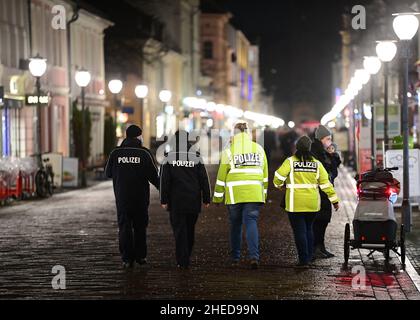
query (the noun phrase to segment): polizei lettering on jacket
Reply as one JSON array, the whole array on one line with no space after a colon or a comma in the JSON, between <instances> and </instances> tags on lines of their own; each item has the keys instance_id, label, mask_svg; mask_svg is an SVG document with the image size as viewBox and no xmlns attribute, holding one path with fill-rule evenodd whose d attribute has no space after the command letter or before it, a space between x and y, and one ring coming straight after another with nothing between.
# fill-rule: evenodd
<instances>
[{"instance_id":1,"label":"polizei lettering on jacket","mask_svg":"<svg viewBox=\"0 0 420 320\"><path fill-rule=\"evenodd\" d=\"M122 163L123 164L139 164L140 162L140 157L118 157L118 164Z\"/></svg>"},{"instance_id":2,"label":"polizei lettering on jacket","mask_svg":"<svg viewBox=\"0 0 420 320\"><path fill-rule=\"evenodd\" d=\"M244 166L261 166L262 164L263 159L261 154L257 153L249 153L245 154L235 154L233 160L235 167Z\"/></svg>"},{"instance_id":3,"label":"polizei lettering on jacket","mask_svg":"<svg viewBox=\"0 0 420 320\"><path fill-rule=\"evenodd\" d=\"M188 161L179 160L175 161L172 161L172 166L183 167L194 167L195 165L194 161Z\"/></svg>"},{"instance_id":4,"label":"polizei lettering on jacket","mask_svg":"<svg viewBox=\"0 0 420 320\"><path fill-rule=\"evenodd\" d=\"M317 162L307 161L303 161L301 162L295 162L293 163L294 167L294 172L312 172L316 173L317 172L318 164Z\"/></svg>"}]
</instances>

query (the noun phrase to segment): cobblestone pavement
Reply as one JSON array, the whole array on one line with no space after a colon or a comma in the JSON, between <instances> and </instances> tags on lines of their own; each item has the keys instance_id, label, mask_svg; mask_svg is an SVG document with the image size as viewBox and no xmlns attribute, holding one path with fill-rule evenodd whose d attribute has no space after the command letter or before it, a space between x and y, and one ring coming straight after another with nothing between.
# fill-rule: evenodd
<instances>
[{"instance_id":1,"label":"cobblestone pavement","mask_svg":"<svg viewBox=\"0 0 420 320\"><path fill-rule=\"evenodd\" d=\"M261 265L258 270L251 270L244 260L238 269L232 269L227 263L229 256L227 211L224 206L212 206L201 214L197 226L195 251L191 270L179 271L175 266L173 237L169 224L168 214L159 207L157 191L153 191L150 209L149 246L148 265L131 271L122 270L118 251L116 215L111 181L107 181L83 190L65 192L43 201L32 201L9 207L0 208L0 299L12 298L25 299L94 299L98 298L125 299L369 299L420 299L420 295L408 274L400 269L398 258L393 256L390 270L384 270L383 255L376 254L370 259L356 250L351 252L350 271L342 268L344 224L351 219L355 204L350 177L343 170L336 186L343 201L343 207L335 214L327 232L328 246L337 256L331 259L317 261L308 269L295 269L296 255L292 234L287 217L279 208L279 193L270 185L269 196L270 201L263 209L260 220ZM351 267L363 264L367 271L366 289L353 289ZM66 268L66 290L53 290L51 283L53 278L52 269L57 264ZM209 167L209 173L214 183L216 167Z\"/></svg>"}]
</instances>

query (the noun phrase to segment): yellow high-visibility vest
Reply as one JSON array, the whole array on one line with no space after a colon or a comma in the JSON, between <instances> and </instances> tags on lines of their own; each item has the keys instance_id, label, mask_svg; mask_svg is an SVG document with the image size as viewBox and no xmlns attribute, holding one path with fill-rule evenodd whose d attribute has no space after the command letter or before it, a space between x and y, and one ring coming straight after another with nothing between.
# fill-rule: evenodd
<instances>
[{"instance_id":1,"label":"yellow high-visibility vest","mask_svg":"<svg viewBox=\"0 0 420 320\"><path fill-rule=\"evenodd\" d=\"M320 210L321 204L319 189L326 193L331 203L337 203L339 200L332 184L329 180L328 174L321 162L313 158L311 161L303 161L295 156L293 156L286 159L280 167L275 173L273 182L276 188L280 188L286 184L286 211L291 212L316 212Z\"/></svg>"},{"instance_id":2,"label":"yellow high-visibility vest","mask_svg":"<svg viewBox=\"0 0 420 320\"><path fill-rule=\"evenodd\" d=\"M231 204L255 202L265 203L267 197L268 181L268 169L267 160L264 149L258 144L252 141L250 137L247 133L239 133L233 137L232 142L229 147L222 152L220 164L217 176L216 184L214 189L213 202L220 203L225 199L225 204Z\"/></svg>"}]
</instances>

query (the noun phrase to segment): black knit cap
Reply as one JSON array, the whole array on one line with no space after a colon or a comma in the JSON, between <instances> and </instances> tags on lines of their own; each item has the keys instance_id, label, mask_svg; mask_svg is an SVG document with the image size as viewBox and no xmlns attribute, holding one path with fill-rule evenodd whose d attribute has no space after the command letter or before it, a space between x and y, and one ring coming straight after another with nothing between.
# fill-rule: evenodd
<instances>
[{"instance_id":1,"label":"black knit cap","mask_svg":"<svg viewBox=\"0 0 420 320\"><path fill-rule=\"evenodd\" d=\"M142 130L139 126L135 125L130 125L126 130L126 134L127 138L136 138L142 135Z\"/></svg>"},{"instance_id":2,"label":"black knit cap","mask_svg":"<svg viewBox=\"0 0 420 320\"><path fill-rule=\"evenodd\" d=\"M305 136L300 137L297 142L296 145L297 150L300 151L309 151L311 150L311 146L312 142L310 138L308 136L304 135Z\"/></svg>"}]
</instances>

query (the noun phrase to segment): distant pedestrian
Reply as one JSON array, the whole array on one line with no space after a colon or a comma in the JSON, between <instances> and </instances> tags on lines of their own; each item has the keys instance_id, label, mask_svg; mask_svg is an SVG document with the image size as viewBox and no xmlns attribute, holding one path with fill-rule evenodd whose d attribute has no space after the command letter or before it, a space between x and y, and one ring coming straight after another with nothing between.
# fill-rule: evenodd
<instances>
[{"instance_id":1,"label":"distant pedestrian","mask_svg":"<svg viewBox=\"0 0 420 320\"><path fill-rule=\"evenodd\" d=\"M135 262L141 265L146 263L147 249L147 228L149 220L148 209L149 205L150 191L149 183L152 183L158 190L159 186L158 171L155 160L148 149L142 146L142 129L136 125L132 125L126 129L126 138L121 145L112 151L107 162L105 171L107 177L112 178L116 202L119 232L119 246L124 268L132 268Z\"/></svg>"},{"instance_id":2,"label":"distant pedestrian","mask_svg":"<svg viewBox=\"0 0 420 320\"><path fill-rule=\"evenodd\" d=\"M338 175L338 169L342 161L341 160L340 154L338 152L338 148L337 144L333 143L327 148L328 157L329 156L330 157L332 165L331 168L331 173L330 180L334 185L334 181L335 179Z\"/></svg>"},{"instance_id":3,"label":"distant pedestrian","mask_svg":"<svg viewBox=\"0 0 420 320\"><path fill-rule=\"evenodd\" d=\"M266 125L264 132L264 150L266 154L268 165L270 165L271 157L273 151L276 151L276 145L277 147L276 140L276 135L274 131L272 130L267 126Z\"/></svg>"},{"instance_id":4,"label":"distant pedestrian","mask_svg":"<svg viewBox=\"0 0 420 320\"><path fill-rule=\"evenodd\" d=\"M281 137L281 149L282 147L283 155L284 159L289 157L293 155L294 151L294 146L298 137L297 133L293 130L290 130Z\"/></svg>"}]
</instances>

